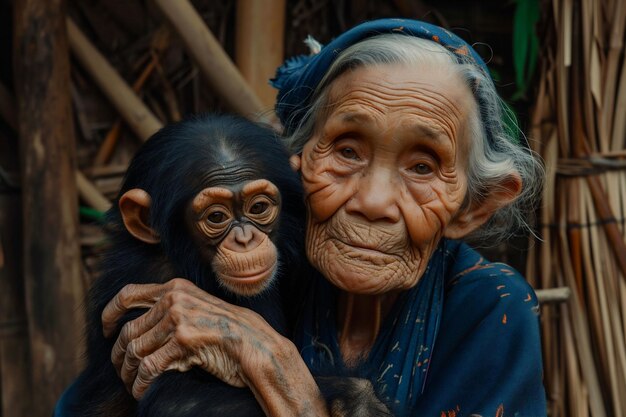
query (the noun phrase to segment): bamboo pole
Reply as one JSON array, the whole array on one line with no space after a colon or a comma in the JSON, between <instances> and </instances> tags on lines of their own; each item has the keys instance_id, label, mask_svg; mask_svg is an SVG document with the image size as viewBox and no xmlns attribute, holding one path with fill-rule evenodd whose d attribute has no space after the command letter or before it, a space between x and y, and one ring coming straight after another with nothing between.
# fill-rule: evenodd
<instances>
[{"instance_id":1,"label":"bamboo pole","mask_svg":"<svg viewBox=\"0 0 626 417\"><path fill-rule=\"evenodd\" d=\"M582 24L582 33L583 73L584 79L588 82L589 88L585 88L582 92L583 96L583 102L584 120L589 142L595 153L599 150L599 144L595 124L594 99L597 103L601 103L601 67L598 46L593 37L593 13L594 9L592 3L595 0L582 0L581 8Z\"/></svg>"},{"instance_id":2,"label":"bamboo pole","mask_svg":"<svg viewBox=\"0 0 626 417\"><path fill-rule=\"evenodd\" d=\"M541 289L537 290L536 293L538 301L543 304L552 303L558 303L568 301L571 295L571 290L567 287L556 287L558 288Z\"/></svg>"},{"instance_id":3,"label":"bamboo pole","mask_svg":"<svg viewBox=\"0 0 626 417\"><path fill-rule=\"evenodd\" d=\"M75 175L76 181L79 191L80 197L90 206L95 209L103 212L108 210L111 206L111 202L99 192L97 188L91 183L87 179L80 171L76 171Z\"/></svg>"},{"instance_id":4,"label":"bamboo pole","mask_svg":"<svg viewBox=\"0 0 626 417\"><path fill-rule=\"evenodd\" d=\"M68 18L67 28L71 48L83 67L89 72L104 93L138 137L145 141L154 133L162 127L162 124L152 113L115 70L97 50L73 22Z\"/></svg>"},{"instance_id":5,"label":"bamboo pole","mask_svg":"<svg viewBox=\"0 0 626 417\"><path fill-rule=\"evenodd\" d=\"M623 65L619 80L619 84L616 101L615 112L615 116L613 120L612 135L612 143L614 147L624 153L624 148L626 145L626 117L622 116L626 114L626 65Z\"/></svg>"},{"instance_id":6,"label":"bamboo pole","mask_svg":"<svg viewBox=\"0 0 626 417\"><path fill-rule=\"evenodd\" d=\"M605 406L602 400L601 389L597 368L593 359L592 346L588 324L582 303L577 292L573 290L572 295L572 299L569 305L571 309L573 333L577 348L581 371L583 377L590 395L590 406L594 417L608 417ZM573 288L576 286L568 242L564 229L562 229L560 234L561 242L560 249L561 247L560 255L564 273L565 284Z\"/></svg>"},{"instance_id":7,"label":"bamboo pole","mask_svg":"<svg viewBox=\"0 0 626 417\"><path fill-rule=\"evenodd\" d=\"M121 132L121 119L116 120L103 141L94 159L94 166L101 166L108 162L112 155ZM140 75L132 86L133 91L138 94L141 90L145 83L156 67L158 60L157 55L153 54L150 60Z\"/></svg>"},{"instance_id":8,"label":"bamboo pole","mask_svg":"<svg viewBox=\"0 0 626 417\"><path fill-rule=\"evenodd\" d=\"M286 0L237 0L236 30L236 47L235 60L242 75L257 95L265 108L273 108L276 100L277 90L269 86L269 79L274 77L276 69L281 65L284 59L284 33Z\"/></svg>"},{"instance_id":9,"label":"bamboo pole","mask_svg":"<svg viewBox=\"0 0 626 417\"><path fill-rule=\"evenodd\" d=\"M616 260L623 276L626 276L626 244L615 222L615 218L610 207L607 202L607 196L598 178L594 176L588 176L587 179L593 198L595 206L606 233L611 243L611 249L615 255Z\"/></svg>"},{"instance_id":10,"label":"bamboo pole","mask_svg":"<svg viewBox=\"0 0 626 417\"><path fill-rule=\"evenodd\" d=\"M113 124L107 133L99 148L93 161L93 166L97 167L105 165L110 159L113 153L118 142L119 136L121 134L122 122L119 118Z\"/></svg>"},{"instance_id":11,"label":"bamboo pole","mask_svg":"<svg viewBox=\"0 0 626 417\"><path fill-rule=\"evenodd\" d=\"M93 166L83 171L90 177L98 177L119 176L123 176L128 168L128 164L118 164L116 165L111 164L104 166Z\"/></svg>"},{"instance_id":12,"label":"bamboo pole","mask_svg":"<svg viewBox=\"0 0 626 417\"><path fill-rule=\"evenodd\" d=\"M189 54L197 63L200 69L211 85L233 110L248 118L255 119L262 118L264 113L267 109L248 85L230 58L224 51L219 43L188 0L173 1L169 0L155 0L156 4L166 18L172 25L181 38Z\"/></svg>"},{"instance_id":13,"label":"bamboo pole","mask_svg":"<svg viewBox=\"0 0 626 417\"><path fill-rule=\"evenodd\" d=\"M69 50L65 22L65 0L24 0L14 3L14 48L13 55L16 96L18 100L18 120L20 143L23 208L24 276L31 354L33 398L31 415L37 417L50 416L54 405L63 390L75 377L81 368L82 334L84 326L84 316L81 307L84 295L78 240L78 205L75 178L74 136L71 110Z\"/></svg>"},{"instance_id":14,"label":"bamboo pole","mask_svg":"<svg viewBox=\"0 0 626 417\"><path fill-rule=\"evenodd\" d=\"M626 6L623 1L617 1L613 3L610 13L613 19L609 42L609 50L606 59L605 65L606 69L604 73L604 90L602 108L606 110L600 114L600 125L606 137L607 144L611 136L611 130L613 123L615 96L618 80L619 66L623 53L624 26L626 22Z\"/></svg>"}]
</instances>

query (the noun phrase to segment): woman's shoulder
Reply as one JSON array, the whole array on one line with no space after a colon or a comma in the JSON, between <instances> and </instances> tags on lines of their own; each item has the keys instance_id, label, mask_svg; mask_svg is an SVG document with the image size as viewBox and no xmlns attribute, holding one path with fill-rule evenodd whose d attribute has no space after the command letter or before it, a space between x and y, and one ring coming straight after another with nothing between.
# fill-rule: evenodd
<instances>
[{"instance_id":1,"label":"woman's shoulder","mask_svg":"<svg viewBox=\"0 0 626 417\"><path fill-rule=\"evenodd\" d=\"M534 290L521 274L512 267L504 263L496 262L491 262L465 243L454 244L449 252L450 261L445 281L445 295L446 303L456 302L463 303L467 307L474 305L474 309L491 311L495 309L518 309L523 311L527 310L531 316L536 316L538 311L538 304Z\"/></svg>"},{"instance_id":2,"label":"woman's shoulder","mask_svg":"<svg viewBox=\"0 0 626 417\"><path fill-rule=\"evenodd\" d=\"M458 414L495 415L545 416L545 396L542 385L541 349L537 300L531 287L518 272L506 264L490 262L466 244L454 243L448 245L448 256L442 314L437 339L431 359L426 389L419 405L420 415L448 415L444 410L460 410Z\"/></svg>"}]
</instances>

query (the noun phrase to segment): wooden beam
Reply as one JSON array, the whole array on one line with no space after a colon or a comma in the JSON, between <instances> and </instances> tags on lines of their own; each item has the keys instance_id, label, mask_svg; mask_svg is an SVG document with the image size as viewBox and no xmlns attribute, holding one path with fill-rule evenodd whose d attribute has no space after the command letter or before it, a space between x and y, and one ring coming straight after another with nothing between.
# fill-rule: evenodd
<instances>
[{"instance_id":1,"label":"wooden beam","mask_svg":"<svg viewBox=\"0 0 626 417\"><path fill-rule=\"evenodd\" d=\"M82 306L84 295L78 239L78 201L75 178L75 147L71 107L69 54L65 18L66 5L64 0L24 0L14 3L14 42L13 55L16 95L18 102L18 128L19 132L23 205L23 257L25 288L31 356L33 397L31 415L38 417L49 416L61 392L76 376L82 367L84 316Z\"/></svg>"},{"instance_id":2,"label":"wooden beam","mask_svg":"<svg viewBox=\"0 0 626 417\"><path fill-rule=\"evenodd\" d=\"M31 415L30 408L32 401L28 394L30 390L31 382L30 353L25 301L22 259L22 215L21 192L14 186L19 184L4 168L12 169L19 166L19 154L16 140L11 140L8 146L0 146L0 174L8 188L0 191L0 399L0 415L7 417L26 417ZM0 112L7 120L12 128L17 132L17 117L15 113L15 102L12 95L0 84L0 108ZM7 118L7 111L11 114Z\"/></svg>"},{"instance_id":3,"label":"wooden beam","mask_svg":"<svg viewBox=\"0 0 626 417\"><path fill-rule=\"evenodd\" d=\"M534 292L536 292L537 298L540 304L559 303L568 301L571 296L571 291L569 287L558 287L556 288L542 289L538 289Z\"/></svg>"},{"instance_id":4,"label":"wooden beam","mask_svg":"<svg viewBox=\"0 0 626 417\"><path fill-rule=\"evenodd\" d=\"M100 88L138 137L145 141L154 133L161 128L162 124L118 73L72 21L68 17L67 28L71 49L82 65L91 75Z\"/></svg>"},{"instance_id":5,"label":"wooden beam","mask_svg":"<svg viewBox=\"0 0 626 417\"><path fill-rule=\"evenodd\" d=\"M188 0L154 0L166 18L172 25L181 38L189 54L197 63L202 72L212 86L234 111L250 119L256 119L263 117L268 108L264 107L259 99L249 86L230 58L224 51L217 40Z\"/></svg>"},{"instance_id":6,"label":"wooden beam","mask_svg":"<svg viewBox=\"0 0 626 417\"><path fill-rule=\"evenodd\" d=\"M22 266L22 236L21 225L22 213L21 196L17 193L0 193L0 244L4 259L4 263L0 267L0 392L1 402L0 415L8 417L28 417L32 415L30 411L32 400L29 394L31 379L30 354ZM0 160L6 160L5 157L17 157L17 149L14 155L5 155Z\"/></svg>"},{"instance_id":7,"label":"wooden beam","mask_svg":"<svg viewBox=\"0 0 626 417\"><path fill-rule=\"evenodd\" d=\"M96 209L102 211L106 211L111 206L111 202L99 191L95 185L91 183L87 177L76 169L75 176L76 176L77 188L80 196L87 204ZM10 109L15 109L15 103L7 92L7 104ZM18 123L16 119L14 123ZM17 124L16 126L15 125L17 131Z\"/></svg>"},{"instance_id":8,"label":"wooden beam","mask_svg":"<svg viewBox=\"0 0 626 417\"><path fill-rule=\"evenodd\" d=\"M277 68L284 62L284 33L286 0L238 0L237 5L236 28L236 42L235 61L243 76L257 95L265 108L270 109L274 107L277 94L277 90L269 85L269 79L274 77Z\"/></svg>"},{"instance_id":9,"label":"wooden beam","mask_svg":"<svg viewBox=\"0 0 626 417\"><path fill-rule=\"evenodd\" d=\"M14 100L9 91L1 82L0 85L0 115L10 127L16 131L18 130L17 123L17 116L15 113Z\"/></svg>"}]
</instances>

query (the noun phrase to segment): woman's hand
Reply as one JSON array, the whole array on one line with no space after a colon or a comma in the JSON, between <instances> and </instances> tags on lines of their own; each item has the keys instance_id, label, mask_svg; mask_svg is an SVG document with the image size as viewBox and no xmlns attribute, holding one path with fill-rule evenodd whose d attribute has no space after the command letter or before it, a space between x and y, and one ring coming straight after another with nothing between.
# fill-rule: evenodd
<instances>
[{"instance_id":1,"label":"woman's hand","mask_svg":"<svg viewBox=\"0 0 626 417\"><path fill-rule=\"evenodd\" d=\"M152 382L162 373L168 370L187 371L193 366L199 367L232 385L242 387L248 385L267 414L272 416L293 415L327 415L326 406L316 384L294 345L278 333L258 314L248 309L232 305L203 291L186 279L175 279L163 284L128 285L113 298L103 311L102 319L105 336L110 337L116 329L118 320L132 308L150 308L148 312L136 319L125 324L112 350L112 361L124 383L135 398L140 398Z\"/></svg>"}]
</instances>

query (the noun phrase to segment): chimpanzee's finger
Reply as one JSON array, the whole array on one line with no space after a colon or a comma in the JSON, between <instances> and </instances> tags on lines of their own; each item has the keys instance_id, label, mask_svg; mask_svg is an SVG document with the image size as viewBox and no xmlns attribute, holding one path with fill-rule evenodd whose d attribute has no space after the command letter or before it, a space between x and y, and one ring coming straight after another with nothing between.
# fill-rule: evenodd
<instances>
[{"instance_id":1,"label":"chimpanzee's finger","mask_svg":"<svg viewBox=\"0 0 626 417\"><path fill-rule=\"evenodd\" d=\"M173 341L169 342L152 354L142 358L137 369L136 377L133 382L130 392L135 398L139 400L149 387L152 382L165 371L173 369L183 372L187 371L191 368L191 364L187 361L181 359L185 356L179 345Z\"/></svg>"},{"instance_id":2,"label":"chimpanzee's finger","mask_svg":"<svg viewBox=\"0 0 626 417\"><path fill-rule=\"evenodd\" d=\"M164 284L129 284L117 293L111 301L106 305L101 316L104 336L109 337L114 334L119 320L130 310L134 308L149 308L156 303L168 289Z\"/></svg>"}]
</instances>

